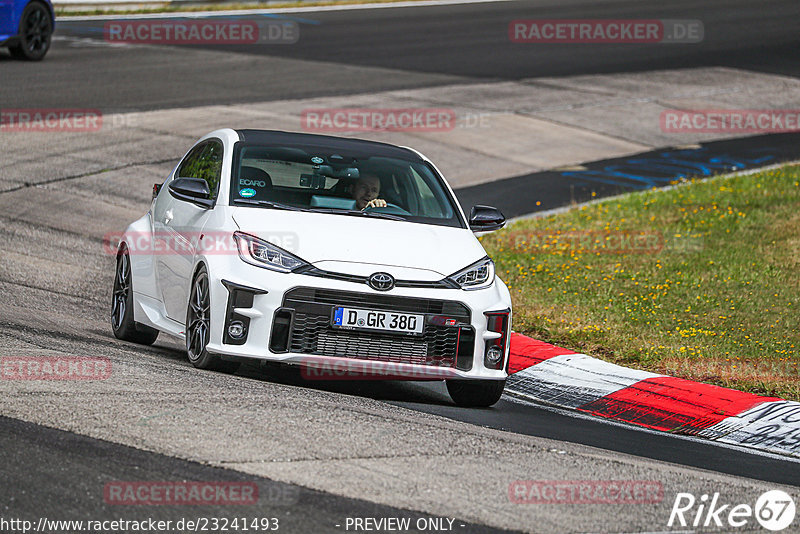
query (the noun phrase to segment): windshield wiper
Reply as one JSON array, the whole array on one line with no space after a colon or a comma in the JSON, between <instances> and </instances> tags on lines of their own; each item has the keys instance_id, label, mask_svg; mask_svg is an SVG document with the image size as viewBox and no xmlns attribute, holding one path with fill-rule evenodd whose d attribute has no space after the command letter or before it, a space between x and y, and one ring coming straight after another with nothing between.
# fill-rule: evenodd
<instances>
[{"instance_id":1,"label":"windshield wiper","mask_svg":"<svg viewBox=\"0 0 800 534\"><path fill-rule=\"evenodd\" d=\"M312 211L308 209L290 205L272 201L265 200L243 199L234 199L234 203L239 203L267 207L275 209L287 210L296 211Z\"/></svg>"},{"instance_id":2,"label":"windshield wiper","mask_svg":"<svg viewBox=\"0 0 800 534\"><path fill-rule=\"evenodd\" d=\"M388 219L393 220L405 221L406 219L404 217L392 214L378 212L372 211L366 212L368 211L358 211L357 213L365 216L372 217Z\"/></svg>"},{"instance_id":3,"label":"windshield wiper","mask_svg":"<svg viewBox=\"0 0 800 534\"><path fill-rule=\"evenodd\" d=\"M368 212L359 210L337 209L331 208L317 208L309 210L314 212L335 214L357 216L363 216L388 219L392 220L405 221L405 218L395 215L385 213L373 212L372 211Z\"/></svg>"},{"instance_id":4,"label":"windshield wiper","mask_svg":"<svg viewBox=\"0 0 800 534\"><path fill-rule=\"evenodd\" d=\"M244 204L267 207L277 209L296 211L335 214L357 216L363 216L388 219L392 220L405 221L405 218L395 215L384 213L370 211L370 212L355 210L328 208L304 208L267 200L260 200L237 198L233 202Z\"/></svg>"}]
</instances>

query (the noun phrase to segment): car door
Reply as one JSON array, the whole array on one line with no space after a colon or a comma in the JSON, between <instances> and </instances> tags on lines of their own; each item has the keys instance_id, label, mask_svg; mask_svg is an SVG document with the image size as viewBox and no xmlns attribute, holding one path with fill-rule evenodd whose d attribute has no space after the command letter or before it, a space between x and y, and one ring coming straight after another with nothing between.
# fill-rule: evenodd
<instances>
[{"instance_id":1,"label":"car door","mask_svg":"<svg viewBox=\"0 0 800 534\"><path fill-rule=\"evenodd\" d=\"M13 0L0 0L0 36L14 35L18 32L13 15Z\"/></svg>"},{"instance_id":2,"label":"car door","mask_svg":"<svg viewBox=\"0 0 800 534\"><path fill-rule=\"evenodd\" d=\"M170 195L170 200L154 209L154 223L157 239L163 240L163 251L157 264L158 280L163 302L168 317L181 323L185 321L186 310L199 237L212 210L201 207L193 203L175 198ZM176 171L175 178L199 178L207 181L212 200L217 198L222 167L223 144L218 140L208 140L196 146L184 159Z\"/></svg>"}]
</instances>

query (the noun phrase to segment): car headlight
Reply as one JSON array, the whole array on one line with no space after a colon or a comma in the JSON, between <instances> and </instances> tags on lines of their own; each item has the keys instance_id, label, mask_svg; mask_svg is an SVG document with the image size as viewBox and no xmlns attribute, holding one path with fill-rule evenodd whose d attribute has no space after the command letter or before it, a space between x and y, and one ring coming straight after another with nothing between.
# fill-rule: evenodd
<instances>
[{"instance_id":1,"label":"car headlight","mask_svg":"<svg viewBox=\"0 0 800 534\"><path fill-rule=\"evenodd\" d=\"M482 289L491 286L494 281L495 275L494 262L487 257L448 277L464 290L471 290Z\"/></svg>"},{"instance_id":2,"label":"car headlight","mask_svg":"<svg viewBox=\"0 0 800 534\"><path fill-rule=\"evenodd\" d=\"M252 265L284 273L290 272L299 267L309 263L276 246L268 242L247 234L239 232L235 232L233 236L236 241L239 255L242 260Z\"/></svg>"}]
</instances>

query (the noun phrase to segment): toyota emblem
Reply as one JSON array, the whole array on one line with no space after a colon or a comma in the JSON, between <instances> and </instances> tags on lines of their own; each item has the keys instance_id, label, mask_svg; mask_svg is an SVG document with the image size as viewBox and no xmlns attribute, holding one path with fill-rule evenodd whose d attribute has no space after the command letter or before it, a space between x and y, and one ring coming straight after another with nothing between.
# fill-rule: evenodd
<instances>
[{"instance_id":1,"label":"toyota emblem","mask_svg":"<svg viewBox=\"0 0 800 534\"><path fill-rule=\"evenodd\" d=\"M386 291L390 290L394 287L395 283L395 279L391 275L387 273L379 272L371 275L368 280L368 284L374 289L380 291Z\"/></svg>"}]
</instances>

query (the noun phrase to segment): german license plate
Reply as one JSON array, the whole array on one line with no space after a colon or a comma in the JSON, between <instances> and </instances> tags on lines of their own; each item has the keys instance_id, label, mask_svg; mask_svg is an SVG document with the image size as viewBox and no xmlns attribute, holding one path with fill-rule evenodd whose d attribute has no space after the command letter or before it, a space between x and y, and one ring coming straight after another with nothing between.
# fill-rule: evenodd
<instances>
[{"instance_id":1,"label":"german license plate","mask_svg":"<svg viewBox=\"0 0 800 534\"><path fill-rule=\"evenodd\" d=\"M333 327L348 329L376 330L410 334L422 334L424 326L424 315L416 314L399 313L387 311L340 307L335 307L332 322Z\"/></svg>"}]
</instances>

